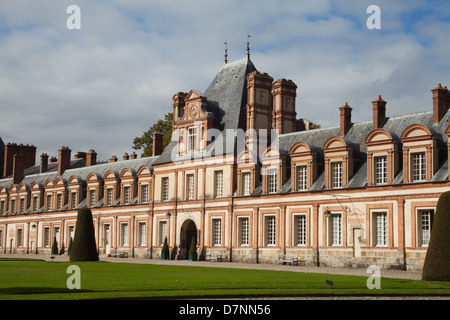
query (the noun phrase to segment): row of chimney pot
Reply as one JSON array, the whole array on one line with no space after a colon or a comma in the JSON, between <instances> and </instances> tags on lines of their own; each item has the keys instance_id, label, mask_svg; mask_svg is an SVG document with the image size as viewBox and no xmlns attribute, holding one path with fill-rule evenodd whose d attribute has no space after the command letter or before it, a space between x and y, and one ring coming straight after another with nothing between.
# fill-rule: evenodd
<instances>
[{"instance_id":1,"label":"row of chimney pot","mask_svg":"<svg viewBox=\"0 0 450 320\"><path fill-rule=\"evenodd\" d=\"M24 170L35 165L36 146L31 145L27 145L12 143L8 143L5 147L3 177L13 174L13 183L18 183L24 178ZM450 106L450 91L439 83L432 91L433 105L433 123L436 124L440 121ZM381 128L386 119L386 103L379 94L376 100L372 101L373 109L373 129ZM70 161L71 151L67 146L63 146L59 151L59 161L54 157L50 158L50 163L58 162L58 176L70 167ZM351 118L351 114L352 108L346 103L340 108L340 135L344 136L352 125ZM97 153L92 149L87 152L77 152L75 159L84 159L87 167L97 164ZM153 156L157 156L161 154L163 150L163 133L155 131L153 134ZM44 172L48 170L48 155L44 153L41 156L40 173ZM122 160L136 159L137 155L134 151L131 156L125 153ZM114 155L109 162L117 162L118 158Z\"/></svg>"}]
</instances>

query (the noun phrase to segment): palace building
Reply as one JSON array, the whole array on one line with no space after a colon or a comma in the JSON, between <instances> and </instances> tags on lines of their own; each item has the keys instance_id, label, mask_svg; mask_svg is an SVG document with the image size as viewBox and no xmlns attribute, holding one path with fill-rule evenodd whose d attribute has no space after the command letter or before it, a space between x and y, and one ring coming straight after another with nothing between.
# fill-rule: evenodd
<instances>
[{"instance_id":1,"label":"palace building","mask_svg":"<svg viewBox=\"0 0 450 320\"><path fill-rule=\"evenodd\" d=\"M187 259L191 240L195 239L200 260L216 252L229 262L277 263L281 256L294 255L307 265L350 267L364 267L375 264L383 268L422 270L439 195L450 189L449 173L450 131L449 121L450 91L439 84L430 92L430 107L423 112L389 117L384 100L379 96L367 102L373 110L373 119L358 123L352 123L352 108L345 102L336 112L337 127L310 129L308 121L296 118L297 85L292 81L284 79L274 80L269 74L257 71L249 56L224 64L204 93L194 90L173 95L173 139L163 150L161 133L153 134L153 157L137 158L136 154L125 154L120 161L114 156L106 163L98 163L95 151L73 153L66 145L59 149L57 158L42 154L36 162L36 146L0 142L1 165L0 180L0 253L50 254L54 238L62 254L66 254L69 239L74 236L78 208L88 207L92 210L99 257L116 252L126 252L130 258L159 259L166 236L172 259Z\"/></svg>"}]
</instances>

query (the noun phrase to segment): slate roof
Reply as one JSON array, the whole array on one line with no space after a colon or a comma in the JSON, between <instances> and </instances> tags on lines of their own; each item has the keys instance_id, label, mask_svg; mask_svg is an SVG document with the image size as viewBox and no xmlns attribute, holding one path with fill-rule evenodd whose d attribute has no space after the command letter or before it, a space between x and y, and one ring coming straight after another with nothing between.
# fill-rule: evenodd
<instances>
[{"instance_id":1,"label":"slate roof","mask_svg":"<svg viewBox=\"0 0 450 320\"><path fill-rule=\"evenodd\" d=\"M224 64L202 96L207 97L207 110L215 116L215 128L224 133L228 129L235 130L239 128L245 128L245 121L247 97L246 76L257 69L249 58L245 58L230 63ZM217 155L217 150L221 150L221 154L228 152L226 146L228 135L222 135L223 139L215 141L209 145L205 153L195 155L198 157L207 157ZM176 146L176 142L172 141L166 148L154 164L159 164L173 162L173 157L177 161L190 159L192 156L176 158L172 156L172 149ZM222 143L222 147L218 148L217 143Z\"/></svg>"}]
</instances>

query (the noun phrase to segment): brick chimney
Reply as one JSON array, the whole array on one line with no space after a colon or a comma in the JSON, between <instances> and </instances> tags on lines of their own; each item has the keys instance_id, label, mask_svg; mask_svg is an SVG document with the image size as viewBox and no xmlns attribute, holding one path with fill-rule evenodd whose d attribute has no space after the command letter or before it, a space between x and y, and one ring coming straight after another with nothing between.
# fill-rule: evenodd
<instances>
[{"instance_id":1,"label":"brick chimney","mask_svg":"<svg viewBox=\"0 0 450 320\"><path fill-rule=\"evenodd\" d=\"M282 79L277 79L272 85L273 102L272 123L273 129L278 130L279 134L294 132L296 131L296 109L295 105L296 93L297 85L290 80Z\"/></svg>"},{"instance_id":2,"label":"brick chimney","mask_svg":"<svg viewBox=\"0 0 450 320\"><path fill-rule=\"evenodd\" d=\"M442 87L440 83L438 83L437 87L431 90L432 91L433 103L433 123L435 124L439 123L443 116L446 112L448 109L450 105L450 93L446 86Z\"/></svg>"},{"instance_id":3,"label":"brick chimney","mask_svg":"<svg viewBox=\"0 0 450 320\"><path fill-rule=\"evenodd\" d=\"M58 175L61 176L65 171L66 170L70 168L70 166L71 150L66 146L62 146L59 151L58 168Z\"/></svg>"},{"instance_id":4,"label":"brick chimney","mask_svg":"<svg viewBox=\"0 0 450 320\"><path fill-rule=\"evenodd\" d=\"M345 104L339 108L340 110L340 136L343 137L347 133L351 126L352 125L351 120L351 114L352 108L345 101Z\"/></svg>"},{"instance_id":5,"label":"brick chimney","mask_svg":"<svg viewBox=\"0 0 450 320\"><path fill-rule=\"evenodd\" d=\"M54 163L58 162L58 159L55 157L51 157L50 159L50 163Z\"/></svg>"},{"instance_id":6,"label":"brick chimney","mask_svg":"<svg viewBox=\"0 0 450 320\"><path fill-rule=\"evenodd\" d=\"M130 157L129 157L128 153L124 153L123 158L123 160L129 160Z\"/></svg>"},{"instance_id":7,"label":"brick chimney","mask_svg":"<svg viewBox=\"0 0 450 320\"><path fill-rule=\"evenodd\" d=\"M153 131L153 144L152 155L154 156L158 156L162 154L163 150L163 134L155 131L154 133Z\"/></svg>"},{"instance_id":8,"label":"brick chimney","mask_svg":"<svg viewBox=\"0 0 450 320\"><path fill-rule=\"evenodd\" d=\"M90 149L87 154L86 157L86 166L91 166L96 165L97 155L97 154L94 149Z\"/></svg>"},{"instance_id":9,"label":"brick chimney","mask_svg":"<svg viewBox=\"0 0 450 320\"><path fill-rule=\"evenodd\" d=\"M40 157L40 173L46 172L48 169L48 161L49 157L46 153L42 153Z\"/></svg>"},{"instance_id":10,"label":"brick chimney","mask_svg":"<svg viewBox=\"0 0 450 320\"><path fill-rule=\"evenodd\" d=\"M82 160L86 161L86 152L79 152L81 151L77 152L75 156L73 157L76 159L84 159Z\"/></svg>"},{"instance_id":11,"label":"brick chimney","mask_svg":"<svg viewBox=\"0 0 450 320\"><path fill-rule=\"evenodd\" d=\"M113 162L117 162L118 160L119 159L115 156L112 156L110 159L111 164Z\"/></svg>"},{"instance_id":12,"label":"brick chimney","mask_svg":"<svg viewBox=\"0 0 450 320\"><path fill-rule=\"evenodd\" d=\"M8 143L4 149L4 164L3 176L7 176L11 175L13 171L13 167L14 155L18 153L22 154L23 158L23 163L24 169L31 167L35 165L36 157L36 147L32 145L31 146L22 144L18 145L15 143Z\"/></svg>"},{"instance_id":13,"label":"brick chimney","mask_svg":"<svg viewBox=\"0 0 450 320\"><path fill-rule=\"evenodd\" d=\"M13 170L12 174L13 178L13 184L19 184L24 177L25 161L25 156L21 153L16 153L13 158Z\"/></svg>"},{"instance_id":14,"label":"brick chimney","mask_svg":"<svg viewBox=\"0 0 450 320\"><path fill-rule=\"evenodd\" d=\"M386 104L387 102L381 99L381 95L378 95L377 100L373 101L372 100L373 110L373 129L381 128L386 119Z\"/></svg>"},{"instance_id":15,"label":"brick chimney","mask_svg":"<svg viewBox=\"0 0 450 320\"><path fill-rule=\"evenodd\" d=\"M137 159L137 154L134 152L133 152L130 157L132 158L130 159Z\"/></svg>"}]
</instances>

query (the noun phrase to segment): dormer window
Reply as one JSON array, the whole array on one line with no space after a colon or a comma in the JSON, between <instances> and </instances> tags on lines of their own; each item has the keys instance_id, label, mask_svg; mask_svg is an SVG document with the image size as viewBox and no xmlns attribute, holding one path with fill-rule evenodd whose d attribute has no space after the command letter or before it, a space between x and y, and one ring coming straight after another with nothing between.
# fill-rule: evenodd
<instances>
[{"instance_id":1,"label":"dormer window","mask_svg":"<svg viewBox=\"0 0 450 320\"><path fill-rule=\"evenodd\" d=\"M187 151L191 153L192 153L196 151L197 149L197 129L194 127L190 127L188 128Z\"/></svg>"},{"instance_id":2,"label":"dormer window","mask_svg":"<svg viewBox=\"0 0 450 320\"><path fill-rule=\"evenodd\" d=\"M297 172L296 179L297 185L296 190L300 191L301 190L306 190L307 188L307 166L305 165L300 165L302 166L297 166Z\"/></svg>"},{"instance_id":3,"label":"dormer window","mask_svg":"<svg viewBox=\"0 0 450 320\"><path fill-rule=\"evenodd\" d=\"M387 156L377 156L379 157L375 157L375 182L377 185L382 184L386 184L388 176L387 175Z\"/></svg>"},{"instance_id":4,"label":"dormer window","mask_svg":"<svg viewBox=\"0 0 450 320\"><path fill-rule=\"evenodd\" d=\"M438 157L437 138L432 133L430 129L423 125L419 124L415 124L406 128L402 133L401 138L403 145L403 178L405 183L411 182L430 181L437 169L438 165Z\"/></svg>"},{"instance_id":5,"label":"dormer window","mask_svg":"<svg viewBox=\"0 0 450 320\"><path fill-rule=\"evenodd\" d=\"M333 162L331 164L331 168L332 180L331 182L332 188L342 188L343 184L343 175L342 162Z\"/></svg>"},{"instance_id":6,"label":"dormer window","mask_svg":"<svg viewBox=\"0 0 450 320\"><path fill-rule=\"evenodd\" d=\"M269 168L271 169L267 169L266 173L267 177L267 189L268 193L276 193L277 191L277 169L275 168Z\"/></svg>"},{"instance_id":7,"label":"dormer window","mask_svg":"<svg viewBox=\"0 0 450 320\"><path fill-rule=\"evenodd\" d=\"M411 153L412 172L412 180L415 181L425 181L426 179L426 161L425 152L419 152L415 153Z\"/></svg>"}]
</instances>

